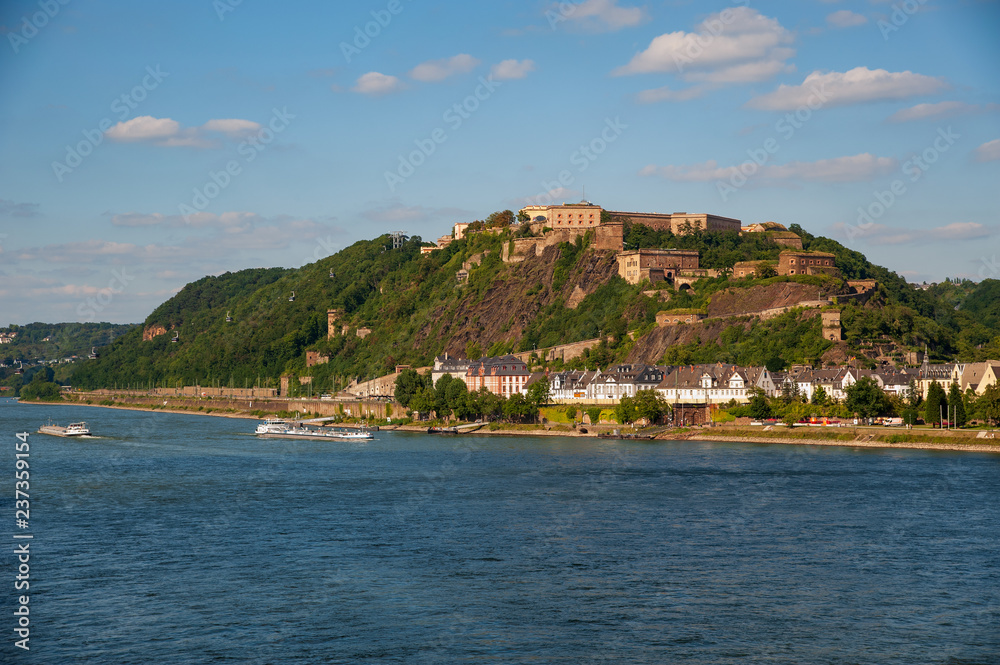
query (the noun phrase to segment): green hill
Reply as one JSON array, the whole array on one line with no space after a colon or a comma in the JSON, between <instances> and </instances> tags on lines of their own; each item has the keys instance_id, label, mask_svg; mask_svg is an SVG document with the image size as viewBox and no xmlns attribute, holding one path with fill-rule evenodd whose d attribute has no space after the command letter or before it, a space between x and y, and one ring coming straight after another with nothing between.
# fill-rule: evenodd
<instances>
[{"instance_id":1,"label":"green hill","mask_svg":"<svg viewBox=\"0 0 1000 665\"><path fill-rule=\"evenodd\" d=\"M704 279L690 292L673 293L669 303L643 293L650 285L629 285L618 276L615 254L592 249L589 237L545 248L543 253L516 263L502 263L501 255L516 233L508 229L498 233L479 233L422 256L418 237L393 250L390 236L359 242L327 258L296 270L254 269L205 278L191 284L155 310L145 321L77 370L72 383L82 387L118 385L275 385L282 374L312 375L318 390L330 390L353 378L363 379L391 372L397 364L429 365L438 353L491 355L594 338L601 332L612 340L579 362L602 366L627 357L653 331L658 310L684 308L705 309L715 292L783 281L818 284L829 294L846 291L844 281L829 277L780 277L761 280ZM990 304L986 290L977 300L975 290L960 309L943 297L911 286L893 272L868 262L863 255L827 238L813 236L793 224L806 249L834 253L846 279L877 279L880 285L875 297L862 307L851 302L842 307L842 320L850 351L861 352L874 340L892 340L903 349L922 349L926 344L937 359L1000 357L997 317L982 319ZM715 325L719 333L711 338L677 342L680 350L666 360L765 360L774 368L797 362L815 362L833 343L822 339L818 318L794 314L768 321L739 320ZM706 232L677 236L636 225L626 226L626 248L666 247L699 250L703 268L725 269L737 261L775 259L782 249L765 234ZM327 310L340 310L336 335L327 339ZM328 363L305 368L306 350L329 356ZM466 282L458 279L464 263L469 268ZM362 339L357 329L370 330ZM654 363L665 358L641 358Z\"/></svg>"}]
</instances>

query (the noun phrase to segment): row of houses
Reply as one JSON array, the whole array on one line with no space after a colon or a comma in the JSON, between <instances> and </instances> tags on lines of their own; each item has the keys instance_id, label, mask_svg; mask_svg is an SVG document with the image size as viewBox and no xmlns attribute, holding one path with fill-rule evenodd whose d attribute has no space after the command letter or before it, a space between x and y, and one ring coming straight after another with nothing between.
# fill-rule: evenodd
<instances>
[{"instance_id":1,"label":"row of houses","mask_svg":"<svg viewBox=\"0 0 1000 665\"><path fill-rule=\"evenodd\" d=\"M946 391L955 382L963 392L970 388L980 395L991 385L997 385L1000 374L1000 362L953 364L924 364L919 367L899 369L887 366L877 370L842 367L827 369L795 367L786 372L772 372L764 367L745 367L720 363L703 365L669 366L640 364L618 364L604 370L567 370L559 372L531 372L526 362L510 354L473 361L445 355L435 359L432 377L435 382L445 374L464 380L471 391L483 388L506 398L515 393L526 393L531 383L548 377L551 397L554 401L615 402L626 396L633 397L641 390L657 390L667 401L700 404L721 404L733 401L747 403L755 388L770 396L778 396L790 390L811 401L821 387L830 399L846 400L848 388L864 376L872 379L887 393L906 397L911 387L925 397L932 382L938 382Z\"/></svg>"}]
</instances>

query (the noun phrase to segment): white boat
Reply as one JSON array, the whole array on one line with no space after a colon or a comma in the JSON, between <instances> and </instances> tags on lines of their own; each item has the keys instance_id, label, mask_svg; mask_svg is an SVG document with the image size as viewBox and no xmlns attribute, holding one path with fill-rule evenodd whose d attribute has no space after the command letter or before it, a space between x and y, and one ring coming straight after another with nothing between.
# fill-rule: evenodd
<instances>
[{"instance_id":1,"label":"white boat","mask_svg":"<svg viewBox=\"0 0 1000 665\"><path fill-rule=\"evenodd\" d=\"M352 431L316 429L282 419L267 419L263 422L258 424L255 431L257 435L269 438L288 438L334 440L368 440L374 438L373 434L366 429Z\"/></svg>"},{"instance_id":2,"label":"white boat","mask_svg":"<svg viewBox=\"0 0 1000 665\"><path fill-rule=\"evenodd\" d=\"M46 425L41 426L37 432L54 436L67 437L83 436L90 435L90 430L85 422L76 422L64 427L50 423Z\"/></svg>"}]
</instances>

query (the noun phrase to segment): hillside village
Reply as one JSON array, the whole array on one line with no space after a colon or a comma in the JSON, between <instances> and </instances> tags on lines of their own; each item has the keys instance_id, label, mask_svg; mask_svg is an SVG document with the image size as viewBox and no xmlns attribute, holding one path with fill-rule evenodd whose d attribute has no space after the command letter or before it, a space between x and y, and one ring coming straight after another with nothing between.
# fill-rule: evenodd
<instances>
[{"instance_id":1,"label":"hillside village","mask_svg":"<svg viewBox=\"0 0 1000 665\"><path fill-rule=\"evenodd\" d=\"M198 279L155 310L144 323L74 371L71 382L84 389L125 386L165 396L396 401L393 409L442 412L444 403L429 404L431 392L451 381L474 401L487 394L508 404L544 398L565 405L614 406L651 395L689 419L708 418L720 407L731 411L762 397L814 413L847 415L846 403L855 385L874 386L883 397L882 411L896 415L931 398L936 388L955 389L968 404L999 391L1000 324L992 308L994 281L933 284L928 292L834 241L773 222L745 225L738 219L703 213L614 211L583 201L494 212L483 220L453 224L451 232L431 243L399 232L364 241L298 269L253 269ZM410 392L398 393L400 382L413 386L415 376L424 395L419 409L408 406Z\"/></svg>"},{"instance_id":2,"label":"hillside village","mask_svg":"<svg viewBox=\"0 0 1000 665\"><path fill-rule=\"evenodd\" d=\"M678 366L619 362L603 368L555 371L531 371L531 363L552 359L569 360L600 344L600 339L544 349L475 359L442 355L435 358L434 367L421 369L435 385L444 375L464 381L469 391L484 389L503 398L527 394L531 385L546 379L551 401L566 404L616 404L645 390L655 391L667 404L688 409L692 419L702 418L698 409L727 404L747 404L755 393L774 398L791 395L806 402L841 402L847 399L849 388L863 378L869 379L888 395L913 401L927 399L934 383L947 391L954 384L963 395L980 396L1000 381L1000 361L932 364L924 353L907 353L910 366L892 364L884 358L875 370L846 364L816 368L800 365L781 371L719 363ZM677 237L702 230L736 231L742 234L764 233L783 248L777 261L736 262L729 274L733 277L816 275L840 277L834 253L803 250L800 236L773 222L743 226L740 220L708 214L674 213L669 214L607 211L588 201L570 204L524 207L515 218L491 224L480 222L455 224L451 233L420 249L425 256L473 233L495 233L515 228L514 238L503 248L502 262L515 263L543 255L543 249L590 234L593 249L614 254L620 277L630 284L647 283L654 293L689 290L697 280L718 277L721 271L699 268L699 252L673 249L624 249L624 224L637 222L654 229L668 229ZM824 339L837 343L843 342L838 304L851 300L863 304L878 289L875 280L847 280L841 292L801 297L775 307L739 312L765 318L798 309L819 309ZM345 394L361 397L392 398L399 375L411 367L399 366L394 373L351 385ZM711 319L706 312L666 309L655 315L660 328L703 324ZM329 336L348 332L337 328L340 310L328 311ZM325 363L325 357L313 353L306 364ZM459 281L469 278L467 266L456 275ZM356 335L363 337L371 331L358 328Z\"/></svg>"}]
</instances>

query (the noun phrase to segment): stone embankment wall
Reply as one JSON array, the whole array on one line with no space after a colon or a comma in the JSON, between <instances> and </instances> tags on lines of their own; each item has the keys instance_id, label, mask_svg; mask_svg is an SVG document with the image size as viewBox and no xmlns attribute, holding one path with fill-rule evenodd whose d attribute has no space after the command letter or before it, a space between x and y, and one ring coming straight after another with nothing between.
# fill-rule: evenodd
<instances>
[{"instance_id":1,"label":"stone embankment wall","mask_svg":"<svg viewBox=\"0 0 1000 665\"><path fill-rule=\"evenodd\" d=\"M514 251L510 253L510 242L504 244L502 259L504 263L512 263L524 261L529 256L541 257L544 252L545 248L565 242L574 242L584 229L579 230L568 229L550 231L539 237L513 239Z\"/></svg>"},{"instance_id":2,"label":"stone embankment wall","mask_svg":"<svg viewBox=\"0 0 1000 665\"><path fill-rule=\"evenodd\" d=\"M372 380L352 384L348 386L347 392L357 396L368 396L391 397L394 395L395 383L399 375L398 371Z\"/></svg>"},{"instance_id":3,"label":"stone embankment wall","mask_svg":"<svg viewBox=\"0 0 1000 665\"><path fill-rule=\"evenodd\" d=\"M527 362L533 352L540 358L551 361L557 359L561 359L565 362L573 359L582 355L585 350L597 346L600 340L598 339L587 340L530 351L519 352L511 354L521 360Z\"/></svg>"},{"instance_id":4,"label":"stone embankment wall","mask_svg":"<svg viewBox=\"0 0 1000 665\"><path fill-rule=\"evenodd\" d=\"M151 391L125 391L101 390L99 391L66 393L65 397L71 401L84 402L89 401L94 404L110 400L114 406L162 409L166 410L175 409L197 412L209 409L216 411L234 410L238 412L263 411L270 414L285 411L309 414L317 413L322 416L348 415L352 417L368 416L374 419L385 419L387 405L393 418L405 417L406 408L394 401L370 400L351 400L256 398L191 397L158 395Z\"/></svg>"}]
</instances>

